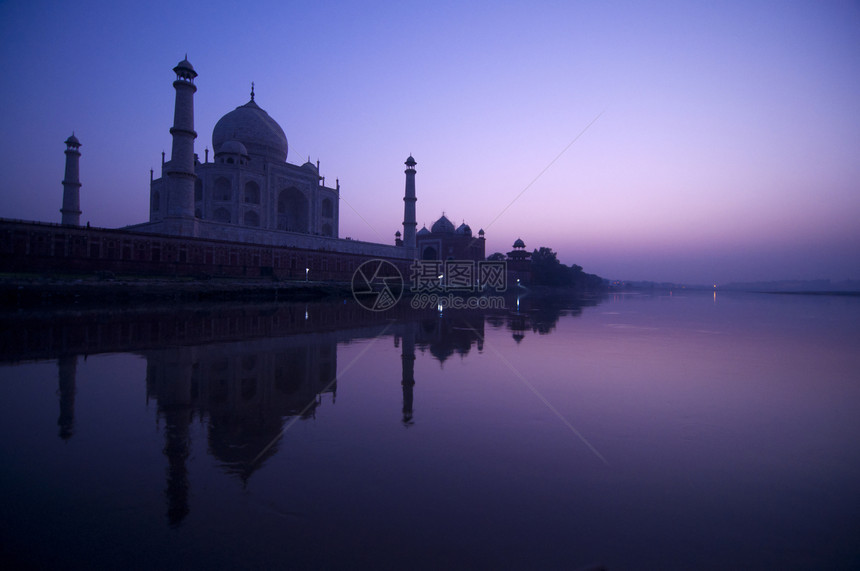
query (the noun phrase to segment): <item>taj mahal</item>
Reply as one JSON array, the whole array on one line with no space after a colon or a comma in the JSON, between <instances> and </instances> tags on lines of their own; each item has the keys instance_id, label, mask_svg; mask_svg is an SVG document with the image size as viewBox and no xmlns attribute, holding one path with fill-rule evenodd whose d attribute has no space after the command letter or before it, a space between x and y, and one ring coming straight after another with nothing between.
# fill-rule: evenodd
<instances>
[{"instance_id":1,"label":"taj mahal","mask_svg":"<svg viewBox=\"0 0 860 571\"><path fill-rule=\"evenodd\" d=\"M287 138L278 123L256 104L252 87L250 101L225 115L216 123L211 144L215 150L213 163L208 161L208 148L204 164L195 158L194 219L271 230L282 230L337 238L338 218L338 187L327 187L318 172L318 166L308 162L299 167L286 162L288 147ZM164 164L161 178L151 181L150 220L153 224L164 219L169 207L167 203L171 166Z\"/></svg>"},{"instance_id":2,"label":"taj mahal","mask_svg":"<svg viewBox=\"0 0 860 571\"><path fill-rule=\"evenodd\" d=\"M378 249L339 239L339 181L333 186L327 186L317 164L308 161L300 166L287 162L289 147L284 129L256 103L253 83L248 102L227 113L216 123L212 135L213 160L209 160L208 147L202 163L194 150L195 139L193 102L197 72L186 58L174 68L175 110L173 127L169 130L173 140L170 161L162 160L161 177L151 179L149 222L129 227L138 231L274 245L310 247L315 245L336 250L360 248L382 254ZM416 232L415 159L410 155L406 161L406 177L402 233L398 230L392 250L383 253L400 257L444 257L445 252L439 247L444 236L437 236L433 246L418 250L417 236L424 238L428 231ZM484 232L473 240L471 257L484 257ZM440 222L433 226L447 235L448 226ZM440 221L448 222L443 213Z\"/></svg>"},{"instance_id":3,"label":"taj mahal","mask_svg":"<svg viewBox=\"0 0 860 571\"><path fill-rule=\"evenodd\" d=\"M82 142L73 133L65 142L65 167L60 224L0 219L0 269L7 271L104 271L121 273L298 278L312 276L325 280L349 279L356 267L368 258L388 259L406 271L411 260L483 260L485 256L485 233L480 229L475 236L465 221L457 228L444 214L428 228L416 229L416 161L411 155L405 160L402 222L398 223L392 243L383 244L340 237L340 180L329 186L316 165L309 160L298 165L288 162L289 143L283 128L257 103L253 83L248 101L223 115L214 126L211 139L212 157L207 146L202 161L195 150L194 98L198 73L186 57L173 68L175 98L169 158L163 152L160 173L150 172L148 221L119 228L81 227L80 199L82 184L79 174Z\"/></svg>"},{"instance_id":4,"label":"taj mahal","mask_svg":"<svg viewBox=\"0 0 860 571\"><path fill-rule=\"evenodd\" d=\"M284 232L332 238L338 238L339 184L329 188L319 174L318 165L308 162L300 166L287 163L288 140L281 126L256 103L253 84L249 101L226 114L215 125L212 135L213 161L209 161L208 148L202 164L193 149L197 134L194 130L193 98L196 91L194 80L197 74L189 61L185 59L174 68L176 93L174 123L170 130L173 140L170 160L162 163L161 176L151 181L149 222L135 227L139 230L250 242L277 243L285 239Z\"/></svg>"}]
</instances>

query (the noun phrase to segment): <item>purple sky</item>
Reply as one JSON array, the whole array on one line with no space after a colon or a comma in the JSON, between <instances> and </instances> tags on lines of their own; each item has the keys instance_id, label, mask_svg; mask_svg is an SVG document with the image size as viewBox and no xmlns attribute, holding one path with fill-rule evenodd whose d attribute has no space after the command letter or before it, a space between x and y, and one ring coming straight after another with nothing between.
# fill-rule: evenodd
<instances>
[{"instance_id":1,"label":"purple sky","mask_svg":"<svg viewBox=\"0 0 860 571\"><path fill-rule=\"evenodd\" d=\"M161 150L170 152L174 67L186 53L198 72L196 104L197 153L202 157L217 119L249 99L250 81L256 82L256 102L283 126L290 144L290 162L320 159L322 176L342 182L341 236L391 243L402 221L403 161L411 152L417 160L418 222L430 224L444 212L455 222L487 230L487 252L507 251L518 236L530 247L551 246L563 261L608 278L703 283L776 279L860 279L860 11L857 2L581 3L434 3L432 8L413 8L401 2L340 5L316 2L139 2L19 2L0 3L0 101L6 165L0 172L0 217L60 221L65 140L73 130L81 141L82 219L98 226L117 227L147 220L149 168L159 169ZM553 163L554 159L598 116L597 121Z\"/></svg>"}]
</instances>

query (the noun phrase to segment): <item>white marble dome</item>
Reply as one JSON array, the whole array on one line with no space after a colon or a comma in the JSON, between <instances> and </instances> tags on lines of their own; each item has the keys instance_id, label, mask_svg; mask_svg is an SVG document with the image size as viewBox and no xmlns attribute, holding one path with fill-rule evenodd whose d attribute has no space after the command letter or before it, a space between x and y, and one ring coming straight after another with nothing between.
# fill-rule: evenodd
<instances>
[{"instance_id":1,"label":"white marble dome","mask_svg":"<svg viewBox=\"0 0 860 571\"><path fill-rule=\"evenodd\" d=\"M271 161L285 162L288 154L288 142L284 132L277 122L273 119L252 100L247 103L226 114L217 122L213 131L212 140L213 148L217 154L222 151L222 145L232 141L237 141L244 145L250 155L260 155Z\"/></svg>"}]
</instances>

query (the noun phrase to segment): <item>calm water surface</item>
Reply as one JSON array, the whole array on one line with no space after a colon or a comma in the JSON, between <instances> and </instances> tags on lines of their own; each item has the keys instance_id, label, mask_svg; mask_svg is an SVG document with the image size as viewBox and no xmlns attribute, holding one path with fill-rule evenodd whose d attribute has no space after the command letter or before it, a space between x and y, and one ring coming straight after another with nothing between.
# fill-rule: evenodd
<instances>
[{"instance_id":1,"label":"calm water surface","mask_svg":"<svg viewBox=\"0 0 860 571\"><path fill-rule=\"evenodd\" d=\"M523 299L507 311L416 314L407 308L374 315L350 303L191 307L162 311L4 314L0 371L0 554L8 566L131 568L577 568L601 564L610 569L860 568L860 300L856 298L725 294L675 294L621 295L583 305L572 301Z\"/></svg>"}]
</instances>

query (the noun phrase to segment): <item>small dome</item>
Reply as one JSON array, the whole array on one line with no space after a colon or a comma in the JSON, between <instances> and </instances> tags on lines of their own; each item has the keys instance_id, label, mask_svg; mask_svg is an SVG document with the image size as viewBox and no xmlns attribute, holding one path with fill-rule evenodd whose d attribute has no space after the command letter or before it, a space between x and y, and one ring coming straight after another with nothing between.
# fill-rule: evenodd
<instances>
[{"instance_id":1,"label":"small dome","mask_svg":"<svg viewBox=\"0 0 860 571\"><path fill-rule=\"evenodd\" d=\"M430 235L431 233L426 227L426 225L421 227L423 228L417 232L416 236L421 236Z\"/></svg>"},{"instance_id":2,"label":"small dome","mask_svg":"<svg viewBox=\"0 0 860 571\"><path fill-rule=\"evenodd\" d=\"M73 133L65 142L66 145L72 147L77 147L81 146L80 142Z\"/></svg>"},{"instance_id":3,"label":"small dome","mask_svg":"<svg viewBox=\"0 0 860 571\"><path fill-rule=\"evenodd\" d=\"M187 55L176 67L190 71L195 71L193 67L187 59Z\"/></svg>"},{"instance_id":4,"label":"small dome","mask_svg":"<svg viewBox=\"0 0 860 571\"><path fill-rule=\"evenodd\" d=\"M314 173L314 174L318 174L318 170L316 166L316 165L309 161L302 165L302 168L310 171Z\"/></svg>"},{"instance_id":5,"label":"small dome","mask_svg":"<svg viewBox=\"0 0 860 571\"><path fill-rule=\"evenodd\" d=\"M274 162L286 162L288 151L288 144L287 139L280 125L252 100L225 115L217 122L213 131L212 142L214 149L220 149L225 142L234 140L242 143L250 154L261 155Z\"/></svg>"},{"instance_id":6,"label":"small dome","mask_svg":"<svg viewBox=\"0 0 860 571\"><path fill-rule=\"evenodd\" d=\"M522 240L522 239L519 238L514 242L513 247L516 248L525 248L525 244Z\"/></svg>"},{"instance_id":7,"label":"small dome","mask_svg":"<svg viewBox=\"0 0 860 571\"><path fill-rule=\"evenodd\" d=\"M222 144L220 148L215 154L218 155L223 153L230 154L235 154L244 156L248 156L248 152L245 146L241 142L233 140L229 140Z\"/></svg>"},{"instance_id":8,"label":"small dome","mask_svg":"<svg viewBox=\"0 0 860 571\"><path fill-rule=\"evenodd\" d=\"M467 224L463 223L456 229L456 233L462 235L471 236L472 234L471 228L470 228Z\"/></svg>"},{"instance_id":9,"label":"small dome","mask_svg":"<svg viewBox=\"0 0 860 571\"><path fill-rule=\"evenodd\" d=\"M483 229L479 229L479 233L478 231L479 236L484 236L485 234L484 230Z\"/></svg>"},{"instance_id":10,"label":"small dome","mask_svg":"<svg viewBox=\"0 0 860 571\"><path fill-rule=\"evenodd\" d=\"M410 168L414 167L417 163L414 158L410 154L405 163Z\"/></svg>"},{"instance_id":11,"label":"small dome","mask_svg":"<svg viewBox=\"0 0 860 571\"><path fill-rule=\"evenodd\" d=\"M455 233L455 228L452 222L443 214L431 227L431 233Z\"/></svg>"},{"instance_id":12,"label":"small dome","mask_svg":"<svg viewBox=\"0 0 860 571\"><path fill-rule=\"evenodd\" d=\"M177 76L188 79L196 78L197 74L193 67L187 59L187 54L186 58L181 61L173 70L177 75Z\"/></svg>"}]
</instances>

